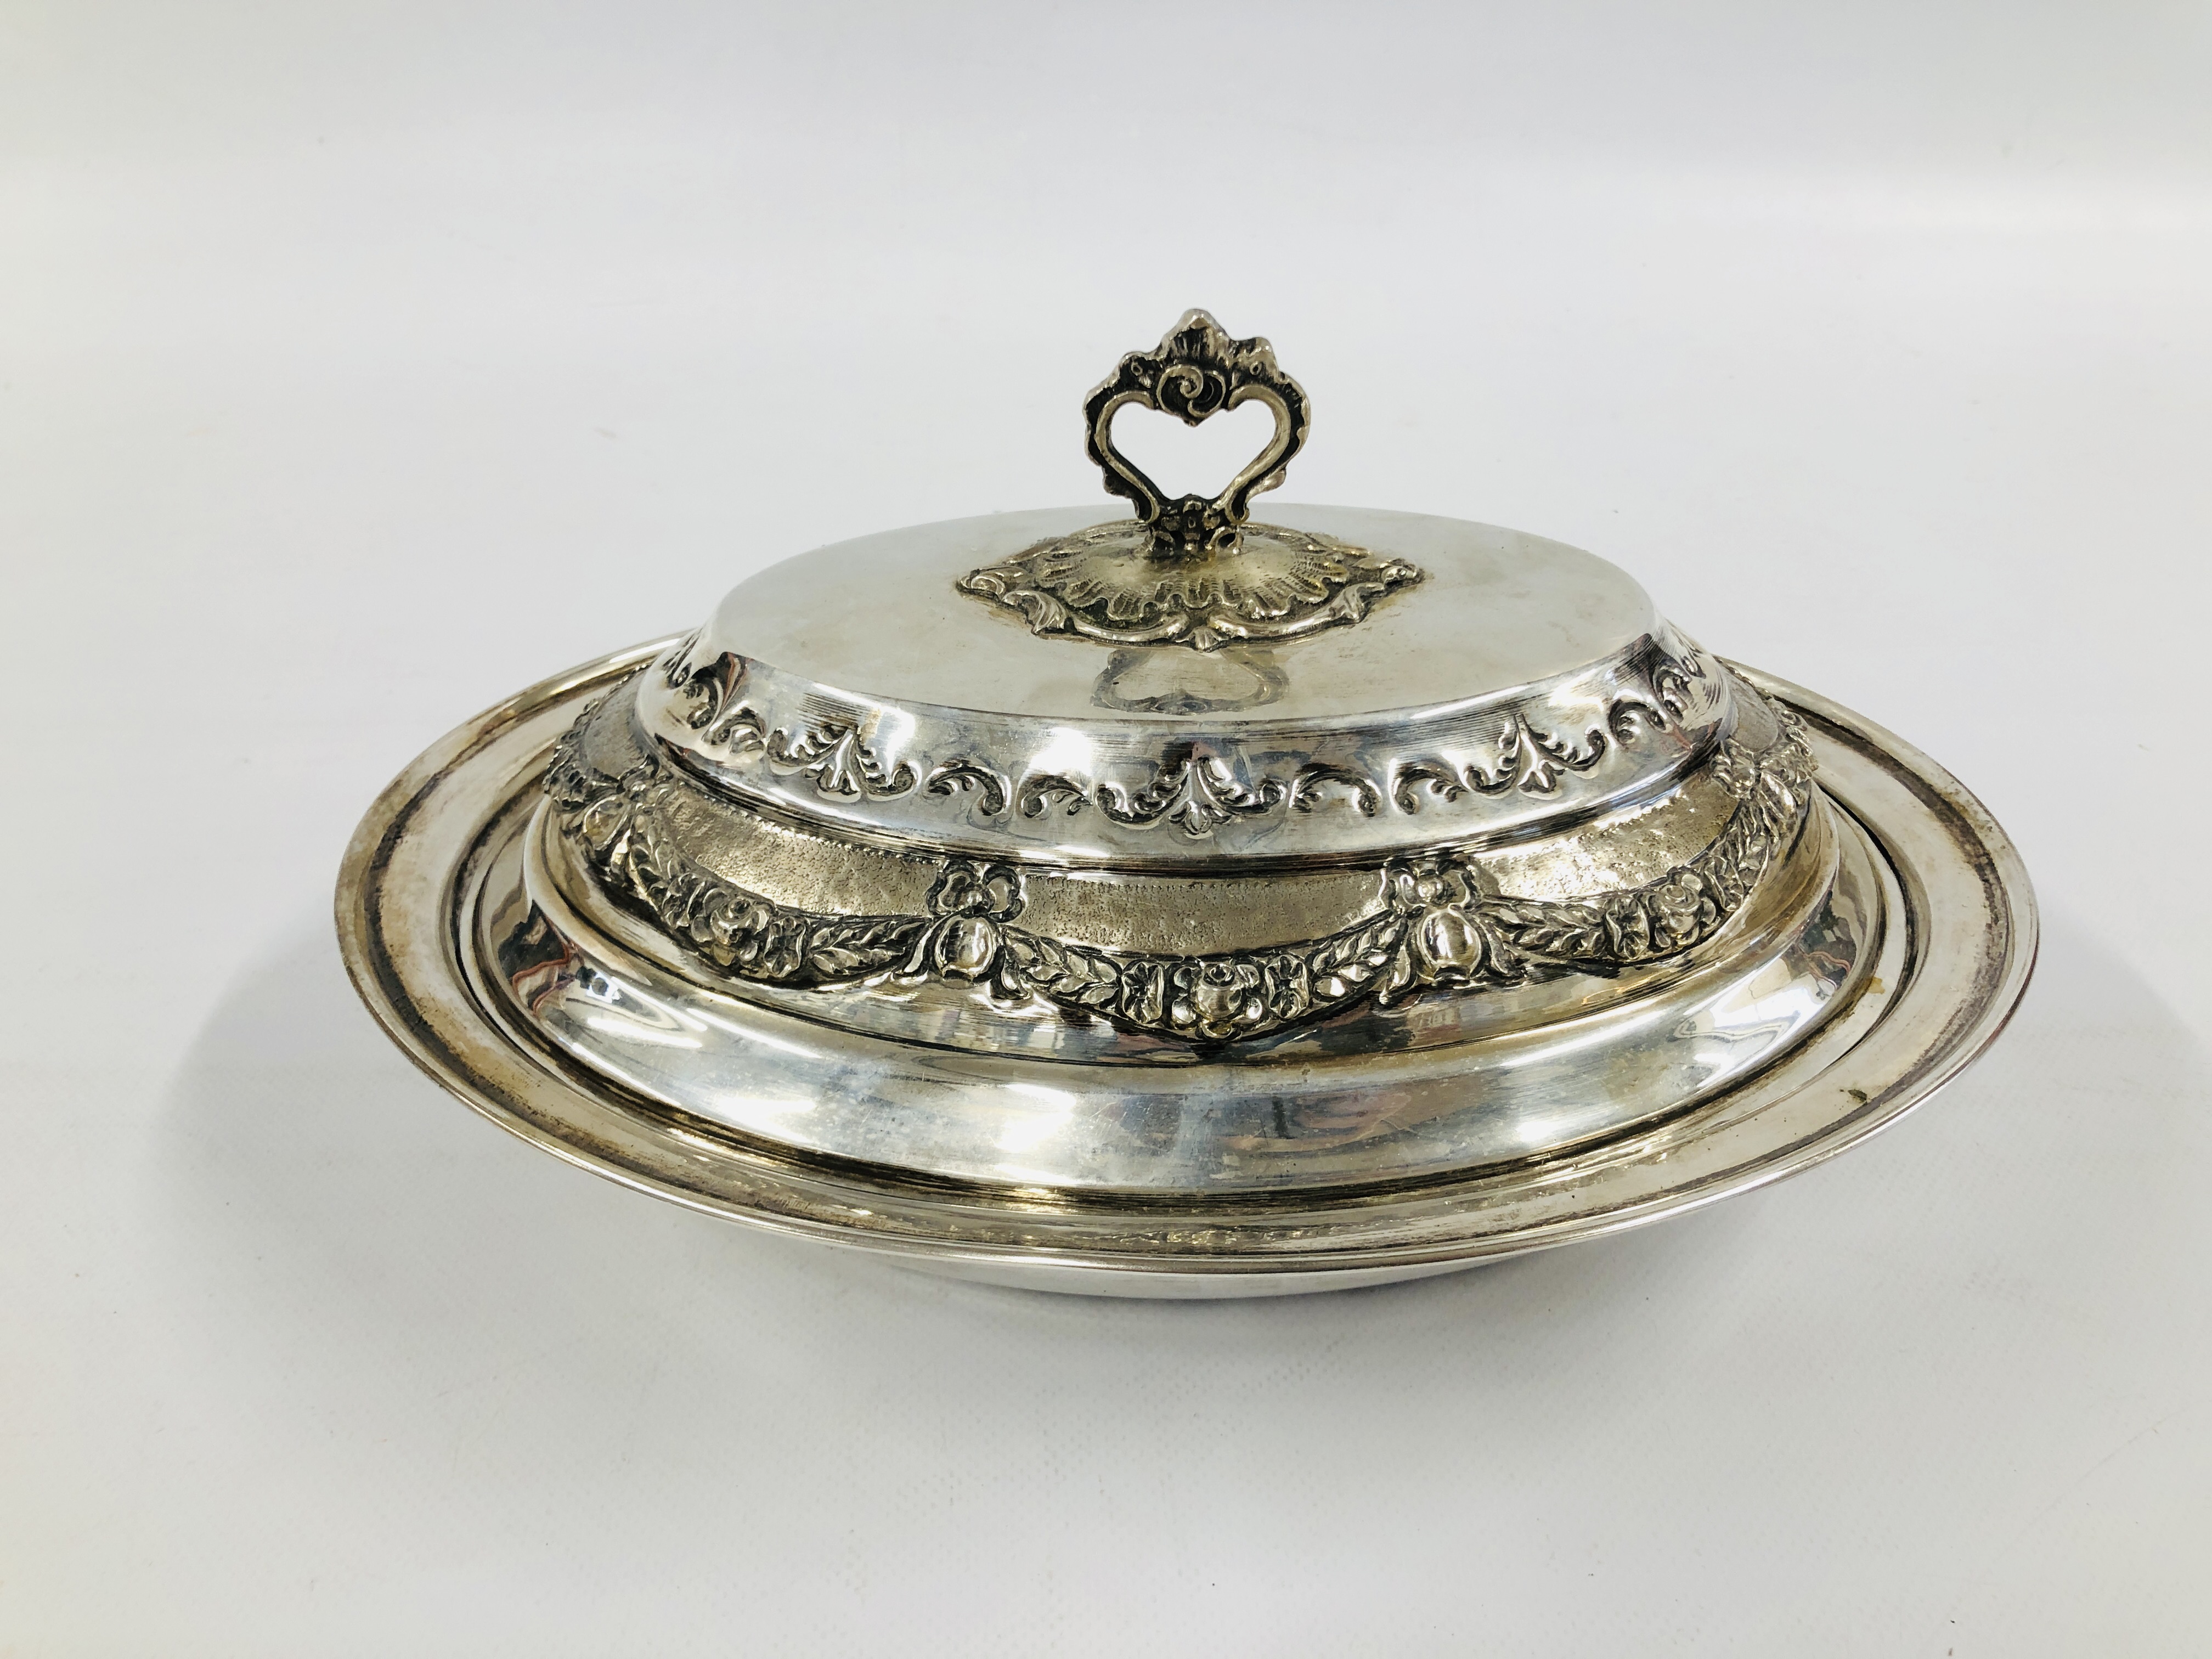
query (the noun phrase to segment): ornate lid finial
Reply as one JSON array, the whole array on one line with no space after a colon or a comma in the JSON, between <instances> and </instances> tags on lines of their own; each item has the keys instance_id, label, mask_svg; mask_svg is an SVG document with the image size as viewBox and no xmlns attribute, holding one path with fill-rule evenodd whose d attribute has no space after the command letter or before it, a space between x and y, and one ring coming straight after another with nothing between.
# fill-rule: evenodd
<instances>
[{"instance_id":1,"label":"ornate lid finial","mask_svg":"<svg viewBox=\"0 0 2212 1659\"><path fill-rule=\"evenodd\" d=\"M1300 385L1280 370L1267 338L1233 339L1206 311L1191 309L1151 352L1129 352L1085 402L1087 453L1103 471L1106 489L1133 503L1135 521L1116 520L1046 542L961 578L961 590L1019 611L1036 635L1073 635L1116 646L1176 644L1208 651L1230 641L1278 641L1359 621L1376 598L1422 579L1418 567L1312 532L1247 522L1251 496L1278 486L1310 428L1310 404ZM1165 498L1158 485L1114 445L1111 424L1123 405L1135 404L1198 425L1215 414L1257 399L1274 413L1272 438L1217 495Z\"/></svg>"},{"instance_id":2,"label":"ornate lid finial","mask_svg":"<svg viewBox=\"0 0 2212 1659\"><path fill-rule=\"evenodd\" d=\"M1204 310L1191 309L1152 351L1125 354L1112 374L1091 392L1085 405L1087 452L1105 474L1105 489L1133 502L1139 522L1152 530L1151 556L1165 560L1202 558L1234 549L1253 495L1280 486L1288 463L1304 446L1310 424L1310 404L1299 384L1280 370L1267 338L1234 339ZM1274 416L1274 430L1267 445L1212 499L1189 494L1168 501L1152 480L1119 451L1112 440L1112 422L1123 405L1136 404L1198 426L1215 414L1255 400L1267 404Z\"/></svg>"}]
</instances>

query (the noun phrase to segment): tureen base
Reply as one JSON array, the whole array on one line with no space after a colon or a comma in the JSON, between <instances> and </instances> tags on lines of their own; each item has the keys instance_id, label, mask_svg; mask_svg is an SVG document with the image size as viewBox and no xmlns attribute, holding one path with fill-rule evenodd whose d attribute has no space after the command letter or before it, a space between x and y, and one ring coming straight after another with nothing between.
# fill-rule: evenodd
<instances>
[{"instance_id":1,"label":"tureen base","mask_svg":"<svg viewBox=\"0 0 2212 1659\"><path fill-rule=\"evenodd\" d=\"M530 964L499 961L496 945L533 921L520 879L547 755L584 705L672 644L665 640L581 665L488 711L431 748L378 799L349 847L337 896L341 948L363 1000L416 1061L463 1101L528 1140L623 1183L733 1219L894 1255L911 1266L991 1282L1101 1294L1212 1297L1318 1291L1422 1276L1651 1222L1810 1166L1881 1127L1939 1087L1995 1037L2025 988L2036 941L2033 900L2017 854L1978 801L1923 755L1827 701L1747 669L1736 672L1804 718L1836 822L1838 884L1857 909L1859 955L1833 981L1838 995L1796 1045L1677 1099L1662 1098L1517 1160L1494 1146L1366 1179L1341 1168L1330 1181L1175 1192L1021 1177L1018 1158L992 1180L827 1153L775 1127L838 1103L840 1064L800 1020L750 1031L800 1048L795 1065L769 1073L741 1121L713 1121L653 1098L647 1074L625 1081L579 1062L532 1020ZM536 916L568 990L596 972L550 917ZM696 1048L714 1012L667 1002L665 1042ZM927 1052L884 1042L927 1084ZM639 1027L640 986L628 985L619 1017Z\"/></svg>"}]
</instances>

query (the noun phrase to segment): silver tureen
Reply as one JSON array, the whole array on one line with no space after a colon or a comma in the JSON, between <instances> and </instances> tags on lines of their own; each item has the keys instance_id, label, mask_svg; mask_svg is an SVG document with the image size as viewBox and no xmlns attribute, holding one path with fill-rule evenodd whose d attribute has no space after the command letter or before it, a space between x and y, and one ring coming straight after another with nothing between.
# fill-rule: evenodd
<instances>
[{"instance_id":1,"label":"silver tureen","mask_svg":"<svg viewBox=\"0 0 2212 1659\"><path fill-rule=\"evenodd\" d=\"M894 532L796 556L740 584L702 627L558 675L465 725L392 783L356 833L338 887L337 927L356 985L396 1042L470 1105L571 1161L695 1207L976 1277L1079 1291L1207 1296L1316 1289L1431 1273L1651 1220L1805 1167L1887 1123L1970 1061L2009 1016L2033 964L2035 914L2017 854L1978 802L1929 759L1844 708L1711 653L1668 623L1627 574L1589 554L1520 532L1400 512L1293 507L1248 516L1307 439L1308 400L1262 339L1236 339L1194 311L1152 351L1127 355L1085 406L1089 453L1130 507L1005 514ZM1195 422L1251 400L1273 414L1273 439L1218 496L1168 499L1114 445L1115 415L1132 402Z\"/></svg>"}]
</instances>

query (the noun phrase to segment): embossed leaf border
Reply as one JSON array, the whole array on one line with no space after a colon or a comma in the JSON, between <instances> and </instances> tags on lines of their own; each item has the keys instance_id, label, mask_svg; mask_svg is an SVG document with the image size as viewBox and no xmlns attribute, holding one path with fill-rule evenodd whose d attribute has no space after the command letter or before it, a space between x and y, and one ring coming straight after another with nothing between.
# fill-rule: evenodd
<instances>
[{"instance_id":1,"label":"embossed leaf border","mask_svg":"<svg viewBox=\"0 0 2212 1659\"><path fill-rule=\"evenodd\" d=\"M1119 951L1046 936L1013 926L1026 903L1023 872L1004 863L941 859L926 915L819 914L777 904L703 869L679 848L665 810L673 793L689 787L655 757L611 777L582 759L580 736L601 705L594 703L561 740L544 781L562 833L604 887L718 972L737 980L806 989L884 977L973 983L1007 1003L1041 998L1067 1013L1163 1037L1208 1044L1264 1036L1330 1017L1370 1000L1382 1006L1431 988L1505 987L1575 972L1604 974L1684 954L1720 931L1796 834L1810 805L1814 760L1795 715L1774 708L1777 738L1761 752L1730 738L1715 758L1714 775L1739 803L1717 838L1694 858L1643 886L1565 901L1522 899L1486 891L1475 865L1456 855L1393 859L1380 870L1379 911L1322 939L1250 951L1186 957Z\"/></svg>"}]
</instances>

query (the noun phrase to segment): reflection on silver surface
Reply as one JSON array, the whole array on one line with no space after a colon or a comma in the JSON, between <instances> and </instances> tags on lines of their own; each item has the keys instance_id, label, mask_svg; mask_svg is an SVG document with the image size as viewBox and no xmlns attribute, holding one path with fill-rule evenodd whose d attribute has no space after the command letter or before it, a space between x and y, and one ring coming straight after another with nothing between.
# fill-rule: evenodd
<instances>
[{"instance_id":1,"label":"reflection on silver surface","mask_svg":"<svg viewBox=\"0 0 2212 1659\"><path fill-rule=\"evenodd\" d=\"M2033 957L2033 906L2003 835L1941 769L1817 697L1735 673L1671 629L1620 570L1559 544L1455 520L1343 509L1248 510L1306 441L1310 404L1268 344L1189 312L1153 350L1127 353L1085 404L1087 453L1136 515L1014 514L914 528L793 560L741 585L701 629L526 692L427 754L363 822L340 883L340 933L357 985L398 1040L464 1097L562 1155L700 1207L1014 1282L1215 1295L1401 1277L1635 1224L1803 1166L1893 1116L1972 1056L2010 1012ZM1216 495L1167 498L1114 445L1114 413L1133 403L1196 423L1251 399L1273 410L1273 435Z\"/></svg>"},{"instance_id":2,"label":"reflection on silver surface","mask_svg":"<svg viewBox=\"0 0 2212 1659\"><path fill-rule=\"evenodd\" d=\"M987 626L924 598L975 553L1070 520L1067 512L992 515L822 550L746 583L635 692L639 731L731 798L866 836L921 839L981 856L1200 863L1226 855L1332 857L1425 846L1445 836L1500 838L1563 817L1589 816L1664 789L1736 726L1729 687L1706 653L1659 617L1626 574L1577 550L1489 527L1401 514L1290 508L1287 516L1427 547L1436 572L1411 602L1353 629L1276 648L1233 647L1216 656L1160 647L1149 655ZM1189 834L1164 819L1109 814L1099 793L1135 794L1194 748L1217 763L1222 780L1267 802ZM817 627L775 619L810 582L816 592L873 592L903 619L865 662ZM1537 769L1494 793L1449 783L1524 763ZM1076 677L1080 689L1025 681L1036 650L1036 672ZM1529 620L1550 603L1565 604L1571 622Z\"/></svg>"},{"instance_id":3,"label":"reflection on silver surface","mask_svg":"<svg viewBox=\"0 0 2212 1659\"><path fill-rule=\"evenodd\" d=\"M1115 650L1100 671L1091 697L1097 708L1111 713L1183 716L1249 712L1280 700L1287 688L1287 678L1273 648L1247 646L1202 655L1133 649ZM1040 757L1040 769L1049 770L1066 765Z\"/></svg>"},{"instance_id":4,"label":"reflection on silver surface","mask_svg":"<svg viewBox=\"0 0 2212 1659\"><path fill-rule=\"evenodd\" d=\"M1808 1034L1874 975L1883 946L1884 907L1877 865L1862 834L1824 807L1798 856L1808 867L1786 905L1715 941L1701 963L1593 1012L1472 1040L1434 1040L1455 1028L1421 1005L1394 1012L1395 1041L1376 1015L1337 1054L1326 1027L1273 1053L1166 1068L1072 1063L1049 1051L969 1052L933 1046L912 1027L898 1040L811 1021L705 988L578 921L539 872L524 880L541 836L517 833L489 864L473 928L504 1018L647 1097L742 1134L886 1168L974 1181L1187 1194L1257 1192L1399 1180L1480 1168L1599 1139L1682 1108L1756 1069ZM817 1103L802 1118L781 1103L799 1094Z\"/></svg>"},{"instance_id":5,"label":"reflection on silver surface","mask_svg":"<svg viewBox=\"0 0 2212 1659\"><path fill-rule=\"evenodd\" d=\"M629 1184L729 1218L878 1249L963 1275L1103 1293L1213 1296L1318 1290L1419 1275L1650 1221L1805 1168L1890 1122L1965 1066L1999 1031L2023 990L2034 957L2034 908L2015 853L1974 799L1925 757L1816 696L1759 675L1754 682L1808 717L1826 791L1842 808L1832 920L1800 928L1789 958L1689 1028L1685 1065L1709 1072L1745 1048L1766 1052L1814 996L1827 1012L1778 1058L1737 1071L1693 1108L1580 1149L1380 1192L1348 1205L1297 1185L1229 1201L1104 1190L1082 1205L1056 1200L1048 1188L918 1184L893 1173L777 1153L836 1099L837 1074L801 1092L753 1079L730 1106L762 1133L708 1133L547 1048L523 1010L546 997L706 1040L716 1017L587 969L549 929L533 945L514 928L517 851L549 748L582 704L668 647L666 641L558 677L475 720L425 754L374 807L349 848L337 896L340 938L356 984L374 1013L416 1060L471 1105L549 1151ZM866 1040L794 1018L753 1013L741 1028L756 1051L818 1064ZM1173 1159L1177 1132L1137 1095L1111 1126L1127 1145ZM1010 1092L1003 1133L1035 1130L1043 1148L1066 1139L1057 1101ZM1397 1127L1356 1109L1334 1125L1315 1114L1295 1125L1309 1145ZM1035 1062L1001 1058L994 1076L1048 1089L1062 1086ZM1030 1149L990 1147L1005 1180L1028 1180ZM1524 1115L1528 1138L1553 1143L1573 1130L1543 1110ZM495 987L482 969L481 939L498 944L507 975ZM1284 1138L1270 1113L1243 1120L1262 1149ZM1224 1154L1213 1123L1184 1125ZM1391 1066L1425 1066L1434 1054L1390 1054Z\"/></svg>"}]
</instances>

